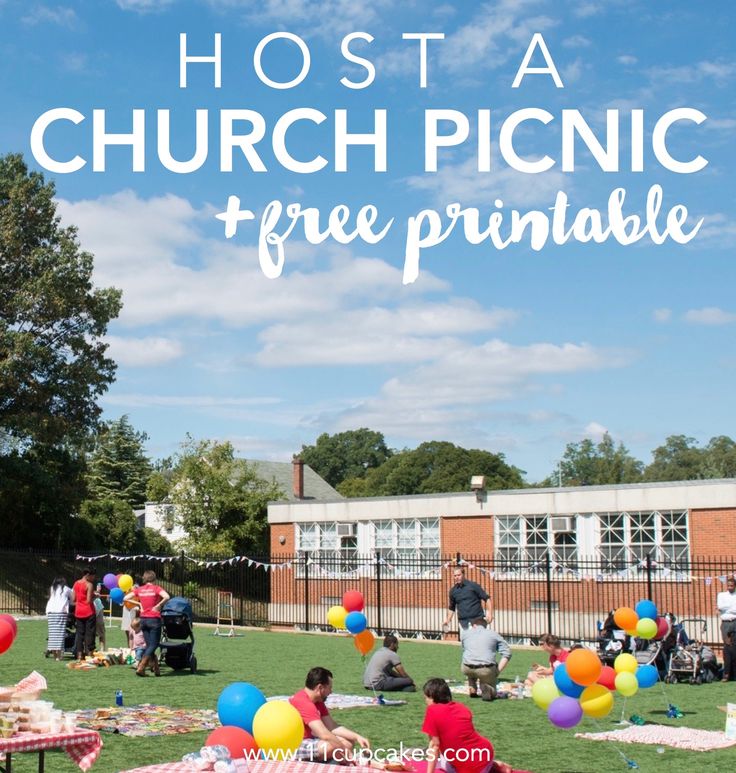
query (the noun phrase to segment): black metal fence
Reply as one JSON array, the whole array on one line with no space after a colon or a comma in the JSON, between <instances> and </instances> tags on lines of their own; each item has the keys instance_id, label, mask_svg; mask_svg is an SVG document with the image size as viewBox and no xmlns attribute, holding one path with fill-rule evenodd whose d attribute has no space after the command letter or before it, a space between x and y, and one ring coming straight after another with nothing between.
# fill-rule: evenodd
<instances>
[{"instance_id":1,"label":"black metal fence","mask_svg":"<svg viewBox=\"0 0 736 773\"><path fill-rule=\"evenodd\" d=\"M658 564L648 558L614 568L599 561L576 561L574 568L556 562L547 554L536 560L495 561L487 556L454 555L440 558L400 557L363 557L304 553L288 555L218 558L201 558L182 554L172 557L124 556L96 556L93 561L100 579L107 573L127 573L138 579L147 568L155 570L160 584L173 594L191 597L197 621L216 622L219 616L232 616L235 625L296 628L303 630L330 630L325 617L330 606L339 605L345 590L358 589L364 594L369 626L380 634L393 630L408 637L441 638L453 568L459 563L465 566L467 577L483 586L491 597L496 629L511 641L535 643L540 635L551 630L566 640L595 640L598 622L603 620L609 610L622 606L634 606L639 599L652 598L661 612L670 611L686 621L687 632L717 646L720 642L715 598L736 563L733 558L696 559L671 565ZM72 581L89 562L71 553L47 553L36 551L0 551L0 611L18 614L43 614L51 580L60 575ZM222 593L232 594L232 607L224 607Z\"/></svg>"}]
</instances>

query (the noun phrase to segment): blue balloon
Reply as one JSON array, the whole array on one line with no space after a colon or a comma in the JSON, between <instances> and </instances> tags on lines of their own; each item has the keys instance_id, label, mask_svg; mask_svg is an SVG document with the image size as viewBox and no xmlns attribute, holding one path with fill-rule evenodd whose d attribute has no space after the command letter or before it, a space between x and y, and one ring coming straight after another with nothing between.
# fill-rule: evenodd
<instances>
[{"instance_id":1,"label":"blue balloon","mask_svg":"<svg viewBox=\"0 0 736 773\"><path fill-rule=\"evenodd\" d=\"M635 611L640 618L649 618L655 621L658 616L657 606L650 600L640 600L635 607Z\"/></svg>"},{"instance_id":2,"label":"blue balloon","mask_svg":"<svg viewBox=\"0 0 736 773\"><path fill-rule=\"evenodd\" d=\"M654 665L642 665L637 668L635 675L640 688L648 688L654 686L657 682L659 677L657 669Z\"/></svg>"},{"instance_id":3,"label":"blue balloon","mask_svg":"<svg viewBox=\"0 0 736 773\"><path fill-rule=\"evenodd\" d=\"M112 601L116 604L122 604L125 594L123 590L119 588L115 588L110 591L109 596Z\"/></svg>"},{"instance_id":4,"label":"blue balloon","mask_svg":"<svg viewBox=\"0 0 736 773\"><path fill-rule=\"evenodd\" d=\"M218 716L223 726L236 726L252 734L254 717L259 708L266 703L266 698L260 690L250 683L236 682L225 687L218 698L217 705Z\"/></svg>"},{"instance_id":5,"label":"blue balloon","mask_svg":"<svg viewBox=\"0 0 736 773\"><path fill-rule=\"evenodd\" d=\"M354 611L356 612L350 612L346 617L345 622L345 626L348 631L353 634L358 634L365 630L367 626L367 617L361 612Z\"/></svg>"},{"instance_id":6,"label":"blue balloon","mask_svg":"<svg viewBox=\"0 0 736 773\"><path fill-rule=\"evenodd\" d=\"M554 681L557 687L563 695L573 698L578 698L582 693L586 686L575 683L567 672L566 665L563 663L555 667L553 675Z\"/></svg>"}]
</instances>

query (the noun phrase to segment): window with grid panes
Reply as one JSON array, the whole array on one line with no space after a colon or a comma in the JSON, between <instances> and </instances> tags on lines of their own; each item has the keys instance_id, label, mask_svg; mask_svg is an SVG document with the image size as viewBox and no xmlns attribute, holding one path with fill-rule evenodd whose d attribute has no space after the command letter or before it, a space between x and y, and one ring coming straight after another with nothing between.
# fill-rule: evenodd
<instances>
[{"instance_id":1,"label":"window with grid panes","mask_svg":"<svg viewBox=\"0 0 736 773\"><path fill-rule=\"evenodd\" d=\"M521 568L534 572L538 571L548 552L553 562L569 568L576 568L578 556L577 537L574 532L567 533L553 532L550 527L550 516L546 514L495 516L496 542L495 559L500 562L502 569L508 571Z\"/></svg>"},{"instance_id":2,"label":"window with grid panes","mask_svg":"<svg viewBox=\"0 0 736 773\"><path fill-rule=\"evenodd\" d=\"M430 563L434 567L440 558L440 541L439 518L432 519L400 519L388 521L373 521L374 550L376 554L391 562L396 562L408 570L415 568L420 569Z\"/></svg>"},{"instance_id":3,"label":"window with grid panes","mask_svg":"<svg viewBox=\"0 0 736 773\"><path fill-rule=\"evenodd\" d=\"M312 560L321 564L323 569L332 572L340 572L353 571L357 566L357 541L355 537L338 537L336 523L311 523L309 524L297 524L297 535L296 543L298 551L308 551Z\"/></svg>"}]
</instances>

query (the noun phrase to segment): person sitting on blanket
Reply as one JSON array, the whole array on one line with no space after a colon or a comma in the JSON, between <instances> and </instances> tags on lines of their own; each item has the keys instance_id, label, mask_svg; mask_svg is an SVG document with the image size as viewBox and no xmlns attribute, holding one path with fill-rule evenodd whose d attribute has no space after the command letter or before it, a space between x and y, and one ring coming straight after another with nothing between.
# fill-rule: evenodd
<instances>
[{"instance_id":1,"label":"person sitting on blanket","mask_svg":"<svg viewBox=\"0 0 736 773\"><path fill-rule=\"evenodd\" d=\"M362 749L370 749L370 744L367 739L355 732L337 723L330 714L325 705L325 701L333 689L333 674L324 667L314 667L308 672L305 682L305 688L289 698L289 702L298 710L304 725L304 734L302 742L295 754L296 759L305 761L322 762L334 761L338 763L351 764L355 762L353 749L356 743Z\"/></svg>"},{"instance_id":2,"label":"person sitting on blanket","mask_svg":"<svg viewBox=\"0 0 736 773\"><path fill-rule=\"evenodd\" d=\"M569 651L561 646L561 640L557 636L547 633L540 637L540 645L549 655L549 666L546 667L536 663L532 664L532 669L528 674L524 684L529 687L539 680L546 677L553 675L555 667L565 661L569 655Z\"/></svg>"},{"instance_id":3,"label":"person sitting on blanket","mask_svg":"<svg viewBox=\"0 0 736 773\"><path fill-rule=\"evenodd\" d=\"M383 647L375 652L368 663L364 673L363 680L364 688L376 691L393 691L416 692L416 687L413 680L405 670L397 653L399 643L396 636L389 634L384 637Z\"/></svg>"},{"instance_id":4,"label":"person sitting on blanket","mask_svg":"<svg viewBox=\"0 0 736 773\"><path fill-rule=\"evenodd\" d=\"M440 678L430 678L423 687L426 710L421 730L429 736L426 773L434 773L436 768L452 773L512 773L511 767L499 761L494 761L494 751L492 743L476 731L470 709L464 704L453 701L450 689L445 680Z\"/></svg>"}]
</instances>

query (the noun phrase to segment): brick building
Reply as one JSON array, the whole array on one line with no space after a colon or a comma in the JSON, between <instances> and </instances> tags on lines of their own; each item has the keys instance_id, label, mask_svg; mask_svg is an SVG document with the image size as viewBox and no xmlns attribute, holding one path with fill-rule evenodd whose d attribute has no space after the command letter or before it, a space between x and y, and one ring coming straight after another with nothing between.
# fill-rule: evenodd
<instances>
[{"instance_id":1,"label":"brick building","mask_svg":"<svg viewBox=\"0 0 736 773\"><path fill-rule=\"evenodd\" d=\"M486 587L494 601L497 628L508 635L529 639L551 628L572 637L588 638L605 611L652 595L660 609L704 618L711 639L717 638L717 620L713 606L716 593L736 566L736 479L486 492L482 479L473 478L474 491L449 494L274 503L269 506L272 562L291 561L271 588L271 620L294 619L288 608L296 606L313 626L323 622L326 609L349 587L360 587L367 598L369 621L376 627L414 632L439 631L444 614L451 567L458 559L467 563L468 575Z\"/></svg>"}]
</instances>

